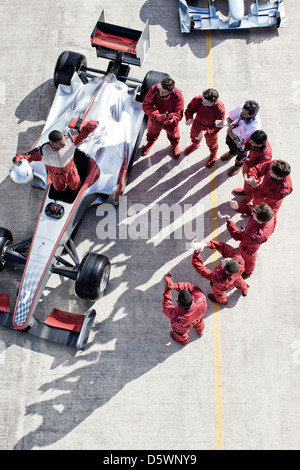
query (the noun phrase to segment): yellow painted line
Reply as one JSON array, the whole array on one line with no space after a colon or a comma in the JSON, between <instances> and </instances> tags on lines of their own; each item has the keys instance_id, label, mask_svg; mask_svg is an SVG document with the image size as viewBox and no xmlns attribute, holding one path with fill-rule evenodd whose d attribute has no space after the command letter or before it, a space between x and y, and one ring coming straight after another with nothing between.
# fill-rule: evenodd
<instances>
[{"instance_id":1,"label":"yellow painted line","mask_svg":"<svg viewBox=\"0 0 300 470\"><path fill-rule=\"evenodd\" d=\"M215 394L215 432L216 450L224 450L223 435L223 406L222 383L222 368L221 337L221 327L220 308L219 304L213 303L213 329L214 351L214 372ZM217 198L217 187L215 170L211 167L210 172L210 191L211 213L211 239L217 239L219 230L218 231ZM207 73L207 88L213 88L213 68L212 45L212 35L211 31L206 31ZM218 258L219 260L218 252L213 252L212 257L212 270L219 264Z\"/></svg>"}]
</instances>

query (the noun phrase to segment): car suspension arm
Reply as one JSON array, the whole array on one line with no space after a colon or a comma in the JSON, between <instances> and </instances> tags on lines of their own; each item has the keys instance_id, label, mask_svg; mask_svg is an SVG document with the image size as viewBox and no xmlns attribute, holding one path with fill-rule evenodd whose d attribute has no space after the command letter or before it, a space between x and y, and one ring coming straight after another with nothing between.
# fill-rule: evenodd
<instances>
[{"instance_id":1,"label":"car suspension arm","mask_svg":"<svg viewBox=\"0 0 300 470\"><path fill-rule=\"evenodd\" d=\"M3 256L3 260L13 262L25 265L27 260L28 248L31 244L32 238L28 238L28 239L15 243L8 245Z\"/></svg>"},{"instance_id":2,"label":"car suspension arm","mask_svg":"<svg viewBox=\"0 0 300 470\"><path fill-rule=\"evenodd\" d=\"M60 256L55 256L56 261L62 265L53 265L51 268L51 272L71 279L76 280L78 272L79 262L80 264L79 258L73 241L71 238L64 244L64 248L71 258L74 264L72 264Z\"/></svg>"}]
</instances>

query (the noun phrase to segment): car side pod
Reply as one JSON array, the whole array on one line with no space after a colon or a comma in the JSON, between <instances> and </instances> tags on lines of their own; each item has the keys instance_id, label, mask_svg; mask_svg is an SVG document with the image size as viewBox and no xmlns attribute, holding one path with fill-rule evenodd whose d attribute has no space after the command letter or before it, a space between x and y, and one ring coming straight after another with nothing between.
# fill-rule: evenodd
<instances>
[{"instance_id":1,"label":"car side pod","mask_svg":"<svg viewBox=\"0 0 300 470\"><path fill-rule=\"evenodd\" d=\"M48 318L43 323L35 320L31 327L29 327L25 330L28 334L39 337L43 339L80 350L84 350L95 319L96 314L95 309L90 309L84 314L78 314L65 311L54 308ZM0 292L0 326L13 329L19 331L14 328L12 320L13 315L10 311L10 304L8 295Z\"/></svg>"}]
</instances>

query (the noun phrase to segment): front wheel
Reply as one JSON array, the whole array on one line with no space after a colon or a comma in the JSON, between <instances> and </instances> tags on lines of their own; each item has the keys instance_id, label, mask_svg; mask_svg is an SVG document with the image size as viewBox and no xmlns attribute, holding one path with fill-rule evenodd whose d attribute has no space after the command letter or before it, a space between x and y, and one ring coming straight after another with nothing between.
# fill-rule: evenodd
<instances>
[{"instance_id":1,"label":"front wheel","mask_svg":"<svg viewBox=\"0 0 300 470\"><path fill-rule=\"evenodd\" d=\"M97 300L103 295L109 281L111 264L109 260L106 256L93 253L88 253L82 260L79 266L77 277L75 283L75 291L78 297L95 302Z\"/></svg>"},{"instance_id":2,"label":"front wheel","mask_svg":"<svg viewBox=\"0 0 300 470\"><path fill-rule=\"evenodd\" d=\"M0 227L0 271L3 271L4 268L6 263L5 256L5 252L9 244L10 245L11 244L13 239L12 236L11 232L7 229Z\"/></svg>"}]
</instances>

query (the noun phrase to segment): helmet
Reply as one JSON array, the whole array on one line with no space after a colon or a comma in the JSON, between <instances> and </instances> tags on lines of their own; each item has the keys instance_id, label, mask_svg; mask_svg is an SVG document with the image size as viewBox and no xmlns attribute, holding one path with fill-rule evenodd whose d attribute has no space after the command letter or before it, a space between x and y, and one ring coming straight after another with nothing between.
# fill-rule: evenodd
<instances>
[{"instance_id":1,"label":"helmet","mask_svg":"<svg viewBox=\"0 0 300 470\"><path fill-rule=\"evenodd\" d=\"M22 159L17 163L13 164L10 170L10 176L13 181L20 184L27 183L33 180L33 171L31 166L27 160L26 159Z\"/></svg>"}]
</instances>

